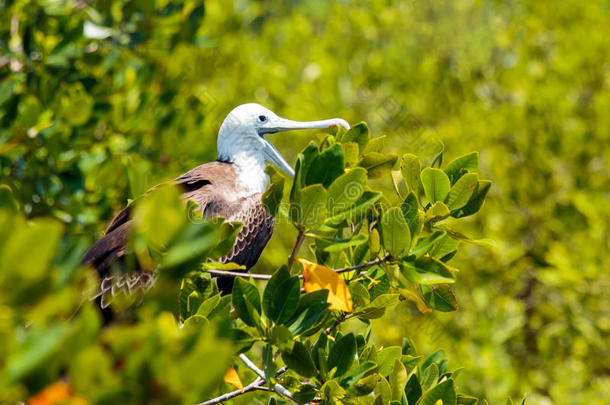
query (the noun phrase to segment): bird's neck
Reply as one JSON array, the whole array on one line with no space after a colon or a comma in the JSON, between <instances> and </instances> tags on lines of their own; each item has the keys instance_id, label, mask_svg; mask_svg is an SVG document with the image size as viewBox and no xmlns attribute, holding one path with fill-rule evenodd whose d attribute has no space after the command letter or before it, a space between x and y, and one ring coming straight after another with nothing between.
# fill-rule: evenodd
<instances>
[{"instance_id":1,"label":"bird's neck","mask_svg":"<svg viewBox=\"0 0 610 405\"><path fill-rule=\"evenodd\" d=\"M238 174L238 184L243 187L248 194L263 193L267 186L269 177L265 172L266 163L263 157L258 154L249 153L248 151L237 152L231 159L232 163L234 164Z\"/></svg>"}]
</instances>

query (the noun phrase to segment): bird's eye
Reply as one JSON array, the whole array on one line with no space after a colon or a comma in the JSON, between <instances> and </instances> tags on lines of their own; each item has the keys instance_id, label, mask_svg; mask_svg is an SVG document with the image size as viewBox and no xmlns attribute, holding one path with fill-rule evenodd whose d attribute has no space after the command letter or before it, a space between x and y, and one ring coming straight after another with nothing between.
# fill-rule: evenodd
<instances>
[{"instance_id":1,"label":"bird's eye","mask_svg":"<svg viewBox=\"0 0 610 405\"><path fill-rule=\"evenodd\" d=\"M259 121L263 123L266 122L268 118L266 116L262 115L261 114L258 118Z\"/></svg>"}]
</instances>

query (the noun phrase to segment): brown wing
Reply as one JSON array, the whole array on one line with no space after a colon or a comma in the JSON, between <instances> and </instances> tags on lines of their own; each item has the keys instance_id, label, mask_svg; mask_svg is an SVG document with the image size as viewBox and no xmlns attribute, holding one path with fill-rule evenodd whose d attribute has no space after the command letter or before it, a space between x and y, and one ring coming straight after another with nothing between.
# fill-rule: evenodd
<instances>
[{"instance_id":1,"label":"brown wing","mask_svg":"<svg viewBox=\"0 0 610 405\"><path fill-rule=\"evenodd\" d=\"M211 162L197 167L177 178L173 183L180 185L184 188L183 198L192 200L197 203L204 214L211 217L222 216L234 221L244 222L244 227L238 236L233 252L221 260L225 262L234 261L249 268L255 264L271 235L273 227L273 218L264 209L260 201L260 194L230 203L230 196L243 191L237 184L237 173L232 164L223 162ZM110 290L115 289L117 284L143 289L150 287L151 269L135 268L146 279L142 282L133 280L134 274L128 276L132 282L128 283L122 276L116 280L111 273L111 269L117 265L127 253L127 243L132 221L129 219L132 206L131 204L113 218L104 236L94 244L84 256L82 262L95 268L103 279L98 296L104 297ZM255 252L252 256L247 256L248 246L252 246ZM259 237L254 229L258 227L264 230ZM252 219L246 224L248 217Z\"/></svg>"}]
</instances>

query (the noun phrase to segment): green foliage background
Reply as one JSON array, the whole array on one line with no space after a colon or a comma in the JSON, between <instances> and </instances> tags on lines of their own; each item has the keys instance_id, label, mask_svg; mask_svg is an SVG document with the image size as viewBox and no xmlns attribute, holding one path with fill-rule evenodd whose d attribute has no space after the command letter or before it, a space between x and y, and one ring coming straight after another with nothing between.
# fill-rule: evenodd
<instances>
[{"instance_id":1,"label":"green foliage background","mask_svg":"<svg viewBox=\"0 0 610 405\"><path fill-rule=\"evenodd\" d=\"M38 244L55 239L60 245L80 246L74 256L100 236L112 214L153 185L215 158L215 134L226 113L235 105L255 100L287 118L307 120L339 116L353 123L367 120L374 135L386 134L386 150L430 157L442 140L449 159L479 149L481 171L494 182L482 214L468 224L467 234L496 239L497 248L469 247L455 259L461 271L455 293L461 306L456 314L422 313L406 302L380 321L376 338L381 344L396 345L407 335L424 354L443 347L454 365L466 367L459 380L463 391L499 403L528 391L530 404L599 404L610 402L610 299L609 251L610 247L610 49L610 6L607 1L523 2L475 1L244 1L120 1L0 1L0 180L11 187L27 218L53 217L63 224L62 228L41 218ZM256 269L267 272L283 263L295 239L295 230L281 222ZM291 133L270 138L289 162L311 140L311 134ZM79 361L102 364L90 381L113 376L100 351L93 349L80 354ZM111 37L101 40L84 37L83 27L86 20L111 29ZM158 340L149 339L151 354L165 337L164 319L157 319ZM172 363L169 358L158 359L157 372ZM58 328L49 340L71 333ZM95 326L81 325L82 330L94 332ZM390 188L389 179L379 181Z\"/></svg>"}]
</instances>

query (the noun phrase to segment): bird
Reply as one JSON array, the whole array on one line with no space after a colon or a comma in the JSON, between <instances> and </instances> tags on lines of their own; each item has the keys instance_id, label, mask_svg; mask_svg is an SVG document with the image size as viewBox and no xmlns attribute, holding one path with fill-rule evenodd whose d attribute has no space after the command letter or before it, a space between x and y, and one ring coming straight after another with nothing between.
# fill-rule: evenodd
<instances>
[{"instance_id":1,"label":"bird","mask_svg":"<svg viewBox=\"0 0 610 405\"><path fill-rule=\"evenodd\" d=\"M255 103L248 103L237 106L230 111L220 126L217 137L217 160L197 166L170 182L181 188L183 201L191 200L198 205L203 215L208 218L224 217L229 221L243 222L243 227L238 234L231 252L218 260L223 263L232 262L245 267L246 271L256 263L272 234L274 226L274 217L266 211L261 199L270 178L265 171L268 162L294 178L294 171L270 141L266 139L266 135L285 131L328 128L334 125L350 129L348 122L340 118L312 121L293 121L280 117L267 108ZM128 238L132 224L131 213L133 204L130 204L113 218L107 228L104 236L92 245L80 262L97 270L100 280L97 293L92 296L104 310L110 304L111 298L119 292L145 292L154 284L157 270L140 268L119 275L113 269L119 266L129 252ZM218 277L218 286L221 294L231 293L234 279L230 277Z\"/></svg>"}]
</instances>

